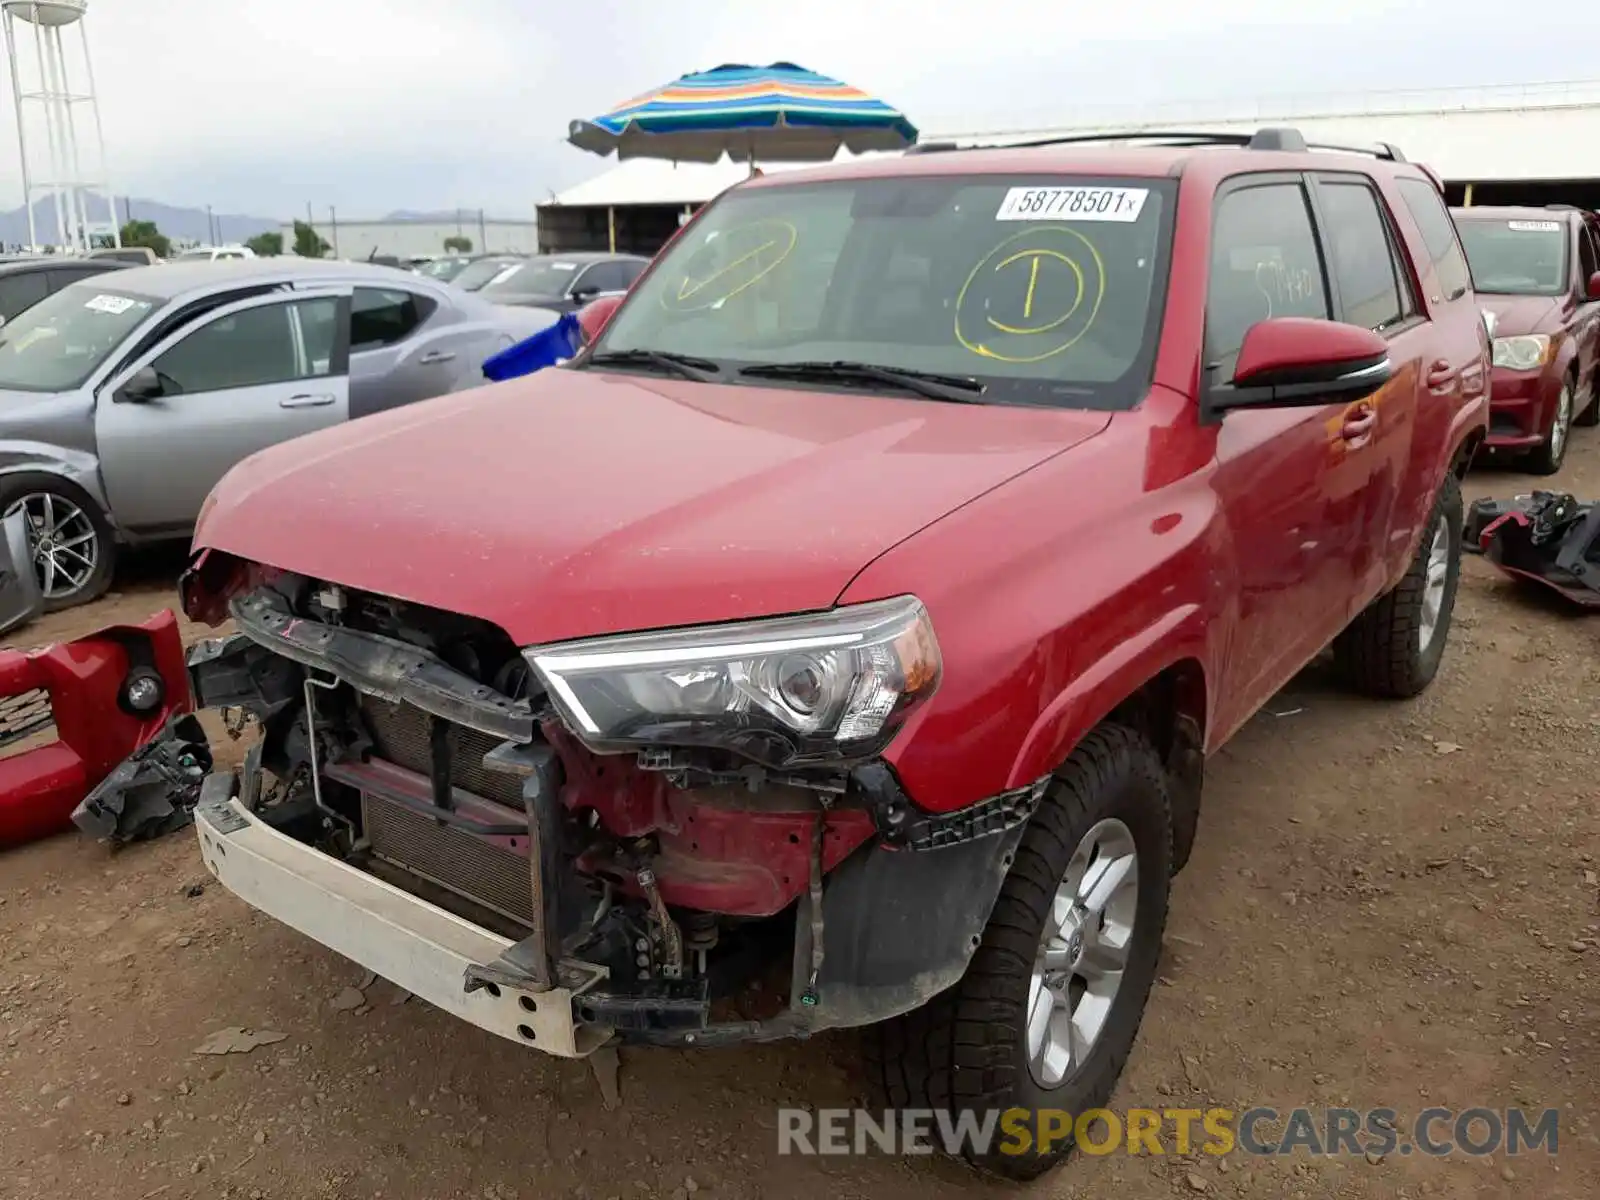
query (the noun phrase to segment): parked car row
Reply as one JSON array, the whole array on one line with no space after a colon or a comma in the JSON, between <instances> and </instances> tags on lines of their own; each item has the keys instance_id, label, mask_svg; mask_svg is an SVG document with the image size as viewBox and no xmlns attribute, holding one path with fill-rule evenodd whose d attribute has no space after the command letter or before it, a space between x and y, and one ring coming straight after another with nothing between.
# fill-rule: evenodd
<instances>
[{"instance_id":1,"label":"parked car row","mask_svg":"<svg viewBox=\"0 0 1600 1200\"><path fill-rule=\"evenodd\" d=\"M1600 426L1600 215L1570 206L1541 207L1461 207L1451 210L1467 262L1451 264L1445 285L1453 290L1471 286L1491 321L1493 344L1492 402L1488 449L1520 456L1534 473L1549 475L1559 470L1567 455L1573 426Z\"/></svg>"},{"instance_id":2,"label":"parked car row","mask_svg":"<svg viewBox=\"0 0 1600 1200\"><path fill-rule=\"evenodd\" d=\"M189 536L207 493L235 463L268 446L372 413L452 392L478 376L483 360L535 331L538 319L405 272L361 264L284 257L140 267L96 260L48 260L47 270L79 274L8 321L0 332L0 512L25 509L47 611L91 601L107 589L119 546ZM0 297L10 277L0 271Z\"/></svg>"},{"instance_id":3,"label":"parked car row","mask_svg":"<svg viewBox=\"0 0 1600 1200\"><path fill-rule=\"evenodd\" d=\"M553 319L599 298L624 295L651 261L639 255L596 252L578 252L569 254L521 255L497 254L463 255L437 259L415 270L426 276L446 282L461 290L479 293L496 304L539 310Z\"/></svg>"}]
</instances>

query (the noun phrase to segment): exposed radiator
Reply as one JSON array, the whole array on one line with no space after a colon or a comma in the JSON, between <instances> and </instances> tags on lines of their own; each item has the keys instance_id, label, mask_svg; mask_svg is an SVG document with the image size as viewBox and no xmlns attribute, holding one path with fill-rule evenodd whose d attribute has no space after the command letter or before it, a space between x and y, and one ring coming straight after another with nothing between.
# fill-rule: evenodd
<instances>
[{"instance_id":1,"label":"exposed radiator","mask_svg":"<svg viewBox=\"0 0 1600 1200\"><path fill-rule=\"evenodd\" d=\"M363 793L362 812L365 833L376 856L447 890L525 925L532 923L531 879L528 859L371 793Z\"/></svg>"},{"instance_id":2,"label":"exposed radiator","mask_svg":"<svg viewBox=\"0 0 1600 1200\"><path fill-rule=\"evenodd\" d=\"M432 774L429 714L409 704L395 704L370 696L362 696L361 711L375 740L377 756L404 768L428 776ZM521 780L515 775L487 770L482 765L483 756L500 744L501 739L456 724L447 724L451 756L451 781L454 786L482 797L521 811Z\"/></svg>"},{"instance_id":3,"label":"exposed radiator","mask_svg":"<svg viewBox=\"0 0 1600 1200\"><path fill-rule=\"evenodd\" d=\"M529 858L364 790L362 800L364 832L376 856L434 884L524 925L533 922ZM375 756L420 775L432 776L431 717L416 707L363 696L362 712L375 743ZM482 757L500 743L499 738L447 722L452 786L508 808L511 821L523 812L520 777L483 768Z\"/></svg>"}]
</instances>

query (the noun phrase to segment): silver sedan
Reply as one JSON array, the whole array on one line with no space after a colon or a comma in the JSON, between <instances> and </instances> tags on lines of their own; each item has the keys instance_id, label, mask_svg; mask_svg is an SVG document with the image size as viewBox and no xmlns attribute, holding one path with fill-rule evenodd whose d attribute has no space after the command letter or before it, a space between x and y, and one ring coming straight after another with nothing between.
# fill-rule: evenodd
<instances>
[{"instance_id":1,"label":"silver sedan","mask_svg":"<svg viewBox=\"0 0 1600 1200\"><path fill-rule=\"evenodd\" d=\"M187 537L211 488L234 463L267 446L365 415L472 386L486 358L533 332L538 320L398 269L291 257L132 268L71 285L21 314L0 332L0 514L24 513L45 609L51 612L91 600L108 589L118 546Z\"/></svg>"}]
</instances>

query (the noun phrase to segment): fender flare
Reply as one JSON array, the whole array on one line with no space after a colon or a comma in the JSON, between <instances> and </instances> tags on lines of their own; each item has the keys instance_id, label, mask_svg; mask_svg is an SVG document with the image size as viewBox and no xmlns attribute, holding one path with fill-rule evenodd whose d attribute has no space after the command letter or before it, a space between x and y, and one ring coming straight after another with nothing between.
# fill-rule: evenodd
<instances>
[{"instance_id":1,"label":"fender flare","mask_svg":"<svg viewBox=\"0 0 1600 1200\"><path fill-rule=\"evenodd\" d=\"M1083 737L1133 694L1164 671L1187 659L1208 664L1207 641L1208 623L1199 603L1188 603L1167 612L1093 662L1041 711L1011 766L1007 787L1016 787L1056 770ZM1211 729L1211 693L1207 688L1202 729Z\"/></svg>"},{"instance_id":2,"label":"fender flare","mask_svg":"<svg viewBox=\"0 0 1600 1200\"><path fill-rule=\"evenodd\" d=\"M97 504L114 531L118 528L103 487L97 456L87 452L43 442L18 440L0 440L0 483L8 476L24 473L35 473L59 476L80 488Z\"/></svg>"}]
</instances>

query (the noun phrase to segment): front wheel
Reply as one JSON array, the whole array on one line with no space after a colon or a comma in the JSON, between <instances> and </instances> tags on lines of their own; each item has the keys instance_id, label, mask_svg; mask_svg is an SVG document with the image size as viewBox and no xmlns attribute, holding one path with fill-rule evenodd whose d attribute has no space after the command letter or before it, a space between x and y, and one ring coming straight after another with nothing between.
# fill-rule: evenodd
<instances>
[{"instance_id":1,"label":"front wheel","mask_svg":"<svg viewBox=\"0 0 1600 1200\"><path fill-rule=\"evenodd\" d=\"M1372 602L1334 641L1335 661L1355 690L1379 698L1406 698L1421 694L1437 673L1447 641L1460 574L1463 515L1459 483L1453 474L1446 475L1412 565L1398 586Z\"/></svg>"},{"instance_id":2,"label":"front wheel","mask_svg":"<svg viewBox=\"0 0 1600 1200\"><path fill-rule=\"evenodd\" d=\"M990 1113L1007 1114L988 1144L963 1147L965 1156L978 1167L1016 1180L1034 1179L1064 1159L1072 1147L1076 1117L1106 1105L1133 1046L1155 975L1168 908L1172 851L1171 817L1165 770L1153 746L1126 726L1104 725L1089 734L1057 773L1020 843L977 950L960 982L924 1007L873 1030L880 1085L890 1106L970 1113L980 1127Z\"/></svg>"},{"instance_id":3,"label":"front wheel","mask_svg":"<svg viewBox=\"0 0 1600 1200\"><path fill-rule=\"evenodd\" d=\"M1565 459L1574 417L1574 384L1570 377L1563 380L1550 428L1546 432L1544 442L1529 456L1528 465L1533 474L1552 475L1558 472Z\"/></svg>"},{"instance_id":4,"label":"front wheel","mask_svg":"<svg viewBox=\"0 0 1600 1200\"><path fill-rule=\"evenodd\" d=\"M96 599L109 589L113 576L116 548L112 528L94 500L72 482L47 474L24 474L0 480L0 511L8 515L19 508L26 514L29 544L47 613L61 611Z\"/></svg>"}]
</instances>

